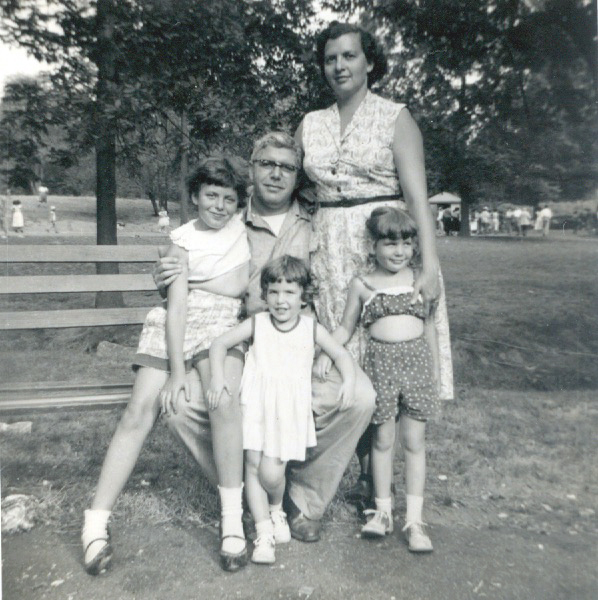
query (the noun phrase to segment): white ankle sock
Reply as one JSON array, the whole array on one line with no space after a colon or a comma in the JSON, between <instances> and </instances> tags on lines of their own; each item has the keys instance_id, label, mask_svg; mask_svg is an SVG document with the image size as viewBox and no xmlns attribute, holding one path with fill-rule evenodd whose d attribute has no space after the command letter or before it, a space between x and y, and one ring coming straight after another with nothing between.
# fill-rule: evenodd
<instances>
[{"instance_id":1,"label":"white ankle sock","mask_svg":"<svg viewBox=\"0 0 598 600\"><path fill-rule=\"evenodd\" d=\"M392 511L392 503L390 495L388 498L375 498L376 509L385 513L391 517Z\"/></svg>"},{"instance_id":2,"label":"white ankle sock","mask_svg":"<svg viewBox=\"0 0 598 600\"><path fill-rule=\"evenodd\" d=\"M103 537L106 535L106 531L109 518L111 514L111 510L94 510L90 509L84 511L84 524L82 532L82 539L88 544L94 539Z\"/></svg>"},{"instance_id":3,"label":"white ankle sock","mask_svg":"<svg viewBox=\"0 0 598 600\"><path fill-rule=\"evenodd\" d=\"M244 540L245 538L242 521L243 508L242 503L243 484L239 488L226 488L218 486L221 504L222 550L231 554L237 554L243 551L246 546Z\"/></svg>"},{"instance_id":4,"label":"white ankle sock","mask_svg":"<svg viewBox=\"0 0 598 600\"><path fill-rule=\"evenodd\" d=\"M256 532L258 537L265 535L273 535L274 533L273 525L272 520L268 519L256 523Z\"/></svg>"},{"instance_id":5,"label":"white ankle sock","mask_svg":"<svg viewBox=\"0 0 598 600\"><path fill-rule=\"evenodd\" d=\"M422 523L422 517L423 497L414 495L406 494L406 518L405 516L406 523Z\"/></svg>"},{"instance_id":6,"label":"white ankle sock","mask_svg":"<svg viewBox=\"0 0 598 600\"><path fill-rule=\"evenodd\" d=\"M269 506L269 510L270 514L278 512L282 512L282 502L280 503L275 505L271 504Z\"/></svg>"}]
</instances>

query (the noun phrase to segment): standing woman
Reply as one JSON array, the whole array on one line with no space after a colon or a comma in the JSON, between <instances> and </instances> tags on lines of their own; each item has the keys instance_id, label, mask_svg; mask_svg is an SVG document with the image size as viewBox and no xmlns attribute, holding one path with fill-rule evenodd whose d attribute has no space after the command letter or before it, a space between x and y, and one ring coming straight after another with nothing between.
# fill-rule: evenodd
<instances>
[{"instance_id":1,"label":"standing woman","mask_svg":"<svg viewBox=\"0 0 598 600\"><path fill-rule=\"evenodd\" d=\"M358 26L334 21L318 36L316 53L320 70L337 101L328 108L306 114L295 135L305 152L304 170L316 188L318 205L314 220L314 252L311 263L319 288L316 304L319 321L332 332L336 329L342 317L349 283L355 275L368 269L365 258L372 249L366 237L365 221L376 207L387 205L406 209L416 222L421 247L422 269L415 282L412 303L421 294L426 310L433 310L439 348L440 398L449 399L453 396L451 350L445 297L435 242L435 228L428 202L422 135L405 105L387 100L371 92L369 88L385 74L387 67L386 58L372 35ZM358 332L346 346L359 361L364 348L364 334Z\"/></svg>"},{"instance_id":2,"label":"standing woman","mask_svg":"<svg viewBox=\"0 0 598 600\"><path fill-rule=\"evenodd\" d=\"M358 26L334 21L320 34L317 41L317 60L322 73L335 95L336 103L326 109L307 113L297 131L296 136L305 153L304 170L316 187L318 208L314 221L315 239L311 265L319 286L317 306L320 322L330 330L336 329L342 317L348 284L355 274L366 268L364 258L370 249L365 234L365 221L376 207L386 205L406 208L417 224L422 256L422 270L415 283L414 300L420 292L425 304L434 308L441 358L440 362L441 398L452 398L452 364L446 304L436 248L434 223L428 201L422 135L405 105L387 100L371 92L369 87L385 74L387 67L386 58L372 35ZM354 337L349 347L359 359L360 349ZM400 188L404 199L399 199Z\"/></svg>"}]
</instances>

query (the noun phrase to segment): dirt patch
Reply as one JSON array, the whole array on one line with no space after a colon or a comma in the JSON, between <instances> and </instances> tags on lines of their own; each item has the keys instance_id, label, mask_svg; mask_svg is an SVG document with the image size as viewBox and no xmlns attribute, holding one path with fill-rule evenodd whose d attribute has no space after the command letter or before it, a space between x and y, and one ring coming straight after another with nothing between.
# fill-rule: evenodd
<instances>
[{"instance_id":1,"label":"dirt patch","mask_svg":"<svg viewBox=\"0 0 598 600\"><path fill-rule=\"evenodd\" d=\"M44 529L4 540L4 600L72 599L99 600L149 600L209 598L213 600L245 599L332 600L384 598L388 599L453 600L480 598L531 600L591 600L598 584L594 562L596 537L585 534L576 536L524 533L505 527L489 530L433 527L436 551L427 557L410 555L398 531L379 543L356 539L354 530L329 526L318 544L304 544L294 541L277 549L277 563L271 567L251 565L237 574L225 574L215 560L218 544L217 536L208 530L187 527L125 526L114 533L118 546L113 570L97 579L86 576L79 563L77 531L64 531L59 533Z\"/></svg>"}]
</instances>

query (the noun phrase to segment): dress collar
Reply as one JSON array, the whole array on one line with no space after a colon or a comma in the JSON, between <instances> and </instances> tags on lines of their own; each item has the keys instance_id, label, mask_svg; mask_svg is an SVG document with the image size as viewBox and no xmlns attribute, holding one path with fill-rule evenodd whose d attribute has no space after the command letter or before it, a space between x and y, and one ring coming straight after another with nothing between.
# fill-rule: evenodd
<instances>
[{"instance_id":1,"label":"dress collar","mask_svg":"<svg viewBox=\"0 0 598 600\"><path fill-rule=\"evenodd\" d=\"M364 111L366 106L373 102L374 96L370 89L367 89L366 93L356 110L342 135L340 132L340 115L337 102L335 103L329 108L333 122L332 126L335 139L339 141L347 137L355 128L359 122L361 115Z\"/></svg>"}]
</instances>

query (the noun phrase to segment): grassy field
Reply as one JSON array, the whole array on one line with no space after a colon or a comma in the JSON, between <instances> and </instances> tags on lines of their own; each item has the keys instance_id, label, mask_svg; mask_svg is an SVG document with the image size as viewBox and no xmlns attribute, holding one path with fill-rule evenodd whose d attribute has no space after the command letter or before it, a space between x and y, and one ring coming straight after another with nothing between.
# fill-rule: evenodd
<instances>
[{"instance_id":1,"label":"grassy field","mask_svg":"<svg viewBox=\"0 0 598 600\"><path fill-rule=\"evenodd\" d=\"M447 291L455 363L456 399L446 404L443 416L429 426L428 522L489 528L505 522L537 532L596 530L594 515L598 486L594 455L597 418L598 360L598 241L557 235L549 239L477 239L440 238L439 245ZM36 495L40 502L40 519L58 528L79 528L81 512L91 497L103 457L120 410L33 416L32 436L1 434L3 495L17 491ZM193 463L159 422L147 445L126 491L117 504L115 518L154 523L185 521L208 524L217 518L215 496L198 474ZM77 331L3 337L0 343L2 381L45 380L85 380L122 381L132 377L126 360L96 355L98 337ZM353 465L327 515L328 525L356 523L359 517L343 496L354 479L357 466ZM126 335L105 331L104 339L133 347L139 330L132 328ZM131 302L151 305L155 297L130 297ZM396 481L400 483L401 469L398 461Z\"/></svg>"}]
</instances>

